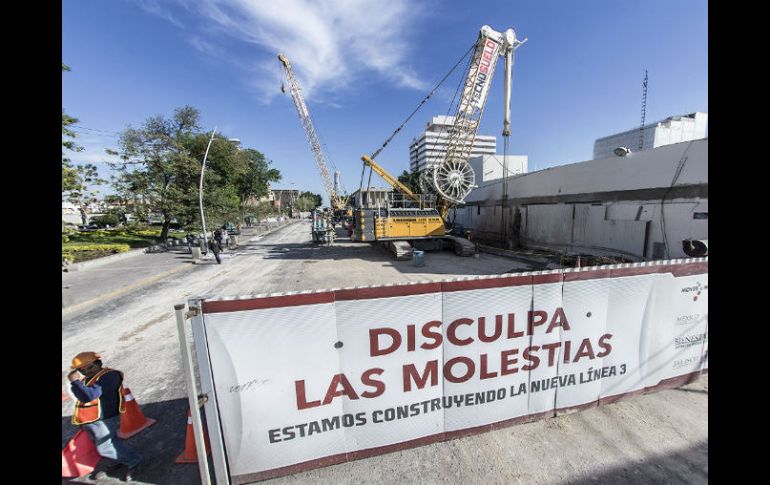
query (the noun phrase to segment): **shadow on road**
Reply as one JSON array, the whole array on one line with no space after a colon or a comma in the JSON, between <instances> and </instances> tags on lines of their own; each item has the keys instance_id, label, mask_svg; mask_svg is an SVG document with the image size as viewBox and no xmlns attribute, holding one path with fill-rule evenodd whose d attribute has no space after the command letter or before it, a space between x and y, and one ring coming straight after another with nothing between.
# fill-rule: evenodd
<instances>
[{"instance_id":1,"label":"shadow on road","mask_svg":"<svg viewBox=\"0 0 770 485\"><path fill-rule=\"evenodd\" d=\"M142 413L148 418L157 419L155 423L124 442L141 453L145 460L134 475L134 480L140 483L147 483L167 485L183 485L200 483L199 469L196 463L188 464L176 464L175 459L184 451L187 428L188 399L183 398L154 403L140 404ZM99 484L121 483L125 473L125 468L112 471L106 469L113 461L102 458L94 472L104 471L108 475L107 479L96 481L87 476L71 479L62 479L62 483ZM71 416L62 417L62 448L74 436L79 428L70 424ZM209 456L210 470L213 465Z\"/></svg>"}]
</instances>

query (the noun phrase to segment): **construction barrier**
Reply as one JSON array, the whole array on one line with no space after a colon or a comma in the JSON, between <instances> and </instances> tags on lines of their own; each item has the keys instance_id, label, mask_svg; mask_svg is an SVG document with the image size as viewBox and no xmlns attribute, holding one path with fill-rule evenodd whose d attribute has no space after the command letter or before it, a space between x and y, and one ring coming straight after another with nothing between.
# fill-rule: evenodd
<instances>
[{"instance_id":1,"label":"construction barrier","mask_svg":"<svg viewBox=\"0 0 770 485\"><path fill-rule=\"evenodd\" d=\"M708 304L708 259L702 258L418 283L238 298L190 300L190 307L201 309L193 319L193 335L201 371L202 391L209 395L206 412L218 477L226 476L235 485L485 431L581 409L691 381L707 370Z\"/></svg>"}]
</instances>

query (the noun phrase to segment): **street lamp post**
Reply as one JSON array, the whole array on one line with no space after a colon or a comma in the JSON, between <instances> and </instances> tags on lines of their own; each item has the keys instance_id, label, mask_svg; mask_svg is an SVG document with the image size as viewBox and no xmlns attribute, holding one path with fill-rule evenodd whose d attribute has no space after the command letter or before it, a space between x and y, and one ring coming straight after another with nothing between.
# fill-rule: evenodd
<instances>
[{"instance_id":1,"label":"street lamp post","mask_svg":"<svg viewBox=\"0 0 770 485\"><path fill-rule=\"evenodd\" d=\"M202 225L203 233L203 237L205 252L204 254L208 255L208 250L207 233L206 228L204 211L203 204L203 182L206 163L207 158L211 144L214 138L214 136L217 128L216 125L213 131L204 156L201 172L199 190L199 201Z\"/></svg>"},{"instance_id":2,"label":"street lamp post","mask_svg":"<svg viewBox=\"0 0 770 485\"><path fill-rule=\"evenodd\" d=\"M210 138L204 157L201 170L199 189L199 202L201 218L203 233L203 237L205 252L204 254L208 255L208 247L207 234L203 203L203 182L207 158L211 144L212 144L217 127L215 126ZM240 140L236 138L230 138L227 140L238 145L240 144Z\"/></svg>"}]
</instances>

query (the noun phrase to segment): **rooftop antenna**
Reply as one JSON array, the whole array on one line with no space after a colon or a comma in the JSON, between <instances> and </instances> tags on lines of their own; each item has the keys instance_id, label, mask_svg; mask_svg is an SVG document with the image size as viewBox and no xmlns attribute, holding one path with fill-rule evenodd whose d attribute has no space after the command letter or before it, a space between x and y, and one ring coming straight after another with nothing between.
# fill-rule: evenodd
<instances>
[{"instance_id":1,"label":"rooftop antenna","mask_svg":"<svg viewBox=\"0 0 770 485\"><path fill-rule=\"evenodd\" d=\"M643 91L641 111L641 123L639 133L639 138L638 151L642 151L644 142L644 131L646 112L647 86L648 88L648 72L645 68L645 76L643 82Z\"/></svg>"}]
</instances>

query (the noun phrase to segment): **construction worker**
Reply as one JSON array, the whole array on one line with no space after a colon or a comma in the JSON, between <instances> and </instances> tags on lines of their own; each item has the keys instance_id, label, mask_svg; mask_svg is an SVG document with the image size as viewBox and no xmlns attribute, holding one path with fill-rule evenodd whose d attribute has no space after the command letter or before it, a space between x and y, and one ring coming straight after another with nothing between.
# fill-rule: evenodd
<instances>
[{"instance_id":1,"label":"construction worker","mask_svg":"<svg viewBox=\"0 0 770 485\"><path fill-rule=\"evenodd\" d=\"M221 258L220 254L221 250L221 241L211 240L209 242L209 248L213 253L218 264L221 264Z\"/></svg>"},{"instance_id":2,"label":"construction worker","mask_svg":"<svg viewBox=\"0 0 770 485\"><path fill-rule=\"evenodd\" d=\"M142 458L140 454L122 442L117 434L120 426L121 413L125 412L123 398L123 373L117 370L103 367L98 352L81 352L72 359L71 371L67 376L70 382L71 390L75 398L75 407L71 421L73 425L82 426L92 439L100 456L117 461L117 463L107 469L114 470L126 465L125 481L133 481L132 475ZM100 471L96 478L102 478L107 475Z\"/></svg>"}]
</instances>

